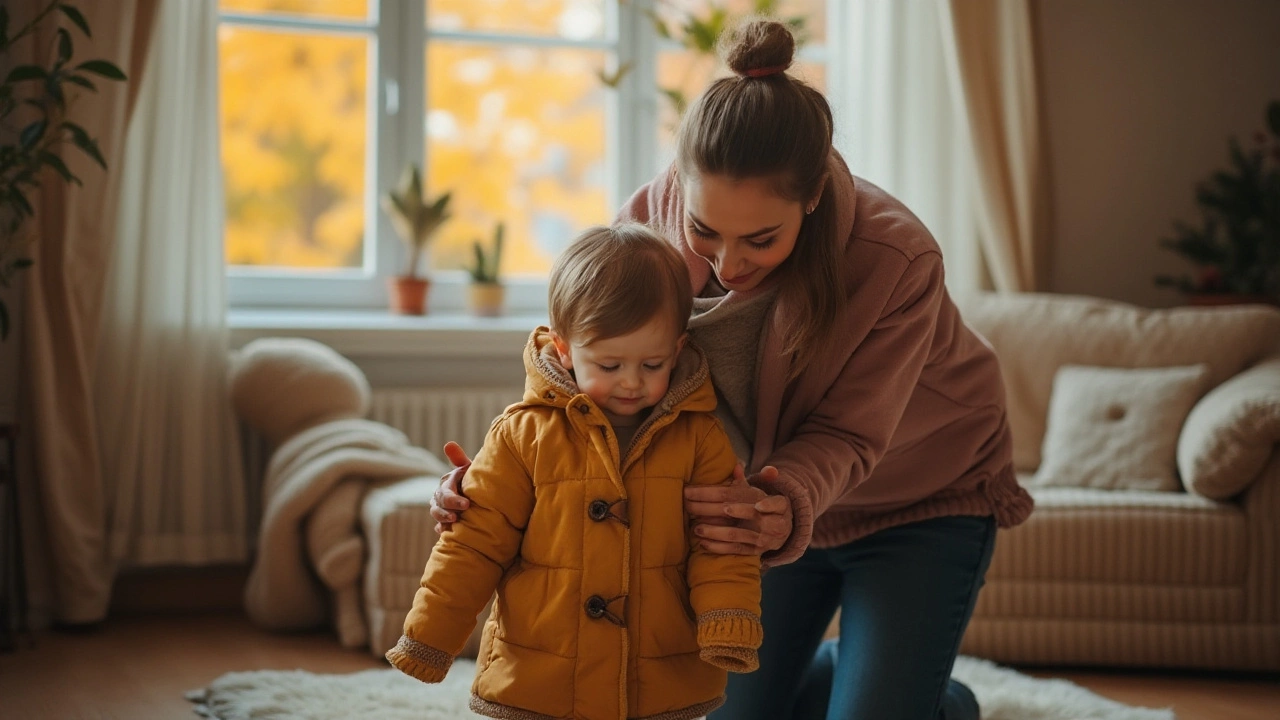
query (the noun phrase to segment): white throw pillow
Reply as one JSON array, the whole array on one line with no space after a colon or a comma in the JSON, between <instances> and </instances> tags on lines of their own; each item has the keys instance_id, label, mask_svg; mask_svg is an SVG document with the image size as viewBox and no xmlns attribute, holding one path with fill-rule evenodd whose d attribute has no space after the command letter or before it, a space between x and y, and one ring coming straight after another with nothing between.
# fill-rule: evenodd
<instances>
[{"instance_id":1,"label":"white throw pillow","mask_svg":"<svg viewBox=\"0 0 1280 720\"><path fill-rule=\"evenodd\" d=\"M1066 486L1111 489L1178 491L1181 487L1176 472L1176 449L1180 431L1189 412L1204 392L1209 369L1206 365L1160 368L1112 368L1063 365L1054 377L1040 467L1029 484L1039 486Z\"/></svg>"}]
</instances>

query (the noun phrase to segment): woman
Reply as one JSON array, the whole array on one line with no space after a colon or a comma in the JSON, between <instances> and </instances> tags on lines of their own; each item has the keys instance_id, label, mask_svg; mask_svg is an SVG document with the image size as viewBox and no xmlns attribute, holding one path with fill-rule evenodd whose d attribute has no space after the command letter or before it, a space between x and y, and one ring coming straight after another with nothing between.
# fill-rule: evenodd
<instances>
[{"instance_id":1,"label":"woman","mask_svg":"<svg viewBox=\"0 0 1280 720\"><path fill-rule=\"evenodd\" d=\"M753 19L729 35L722 52L736 76L718 80L690 107L682 123L674 166L632 196L619 217L648 223L681 249L697 297L689 332L707 354L720 403L717 411L748 471L721 486L686 490L686 507L703 547L721 553L764 553L761 669L730 680L726 704L711 720L810 718L849 720L979 718L978 706L968 689L948 677L992 554L996 528L1017 525L1030 514L1033 502L1015 481L1001 375L992 350L963 323L944 286L941 252L930 234L908 209L874 185L852 176L832 146L832 113L822 94L786 74L795 44L785 25ZM445 451L458 466L437 494L432 514L444 524L467 504L455 491L468 459L455 444ZM838 608L841 640L822 644L823 633Z\"/></svg>"}]
</instances>

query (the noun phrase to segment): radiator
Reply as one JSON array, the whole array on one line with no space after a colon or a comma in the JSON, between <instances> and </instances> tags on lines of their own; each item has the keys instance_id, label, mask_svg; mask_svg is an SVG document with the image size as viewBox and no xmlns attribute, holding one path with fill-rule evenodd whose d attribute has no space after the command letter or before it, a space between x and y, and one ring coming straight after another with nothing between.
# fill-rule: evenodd
<instances>
[{"instance_id":1,"label":"radiator","mask_svg":"<svg viewBox=\"0 0 1280 720\"><path fill-rule=\"evenodd\" d=\"M491 388L418 388L378 389L374 391L369 418L396 428L404 432L412 444L426 449L447 462L442 449L445 442L451 440L456 441L472 456L478 451L493 420L509 405L521 399L523 388Z\"/></svg>"},{"instance_id":2,"label":"radiator","mask_svg":"<svg viewBox=\"0 0 1280 720\"><path fill-rule=\"evenodd\" d=\"M430 451L448 465L442 449L445 442L451 440L458 442L469 455L474 456L481 446L492 421L510 404L519 400L523 394L523 388L415 388L377 389L373 392L369 419L384 423L404 432L412 444ZM242 443L249 496L247 500L251 515L249 527L256 528L260 519L262 483L272 450L261 436L242 424Z\"/></svg>"}]
</instances>

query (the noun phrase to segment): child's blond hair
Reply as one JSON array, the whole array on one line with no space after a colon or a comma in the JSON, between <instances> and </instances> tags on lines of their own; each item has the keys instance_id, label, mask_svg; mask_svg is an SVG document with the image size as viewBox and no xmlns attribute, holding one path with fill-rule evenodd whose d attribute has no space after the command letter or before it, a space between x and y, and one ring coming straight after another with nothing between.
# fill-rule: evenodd
<instances>
[{"instance_id":1,"label":"child's blond hair","mask_svg":"<svg viewBox=\"0 0 1280 720\"><path fill-rule=\"evenodd\" d=\"M685 332L692 307L691 285L685 262L673 247L647 227L638 223L622 223L607 227L591 227L578 236L557 260L551 272L549 288L549 310L551 327L560 336L583 344L628 334L640 328L657 316L668 317L679 334Z\"/></svg>"}]
</instances>

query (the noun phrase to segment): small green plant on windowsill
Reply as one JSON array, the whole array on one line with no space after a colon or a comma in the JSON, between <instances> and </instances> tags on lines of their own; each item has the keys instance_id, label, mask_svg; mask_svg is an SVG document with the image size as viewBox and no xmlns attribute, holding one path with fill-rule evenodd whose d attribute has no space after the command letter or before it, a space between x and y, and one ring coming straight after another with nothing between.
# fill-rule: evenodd
<instances>
[{"instance_id":1,"label":"small green plant on windowsill","mask_svg":"<svg viewBox=\"0 0 1280 720\"><path fill-rule=\"evenodd\" d=\"M1199 225L1176 222L1174 236L1160 240L1161 246L1182 256L1196 268L1194 275L1173 276L1161 275L1155 278L1156 285L1176 288L1184 293L1192 304L1223 304L1241 302L1258 302L1280 304L1280 101L1271 101L1265 113L1266 129L1257 131L1252 148L1244 149L1234 136L1229 141L1230 167L1213 174L1196 188L1196 200L1202 213Z\"/></svg>"},{"instance_id":2,"label":"small green plant on windowsill","mask_svg":"<svg viewBox=\"0 0 1280 720\"><path fill-rule=\"evenodd\" d=\"M486 249L479 239L473 242L474 263L468 268L471 278L468 290L468 303L473 314L484 316L496 316L501 314L505 298L505 286L501 283L500 267L504 245L505 225L500 222L495 228L491 251Z\"/></svg>"},{"instance_id":3,"label":"small green plant on windowsill","mask_svg":"<svg viewBox=\"0 0 1280 720\"><path fill-rule=\"evenodd\" d=\"M73 5L55 0L36 10L31 19L10 35L10 16L6 5L0 5L0 67L11 68L0 83L0 158L0 288L10 289L18 272L34 264L25 250L38 239L29 222L35 215L31 195L52 178L50 169L66 184L83 184L64 161L63 150L71 144L105 170L107 165L96 141L83 127L70 119L70 109L80 92L98 92L93 78L125 82L126 76L114 63L101 59L73 62L74 48L72 32L61 23L73 24L85 37L91 37L91 30L83 14ZM13 48L47 22L59 23L43 62L16 65L12 56ZM0 341L7 338L10 323L7 306L0 299Z\"/></svg>"}]
</instances>

